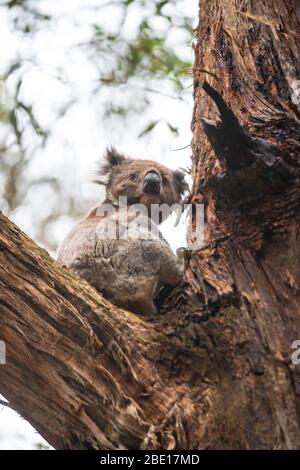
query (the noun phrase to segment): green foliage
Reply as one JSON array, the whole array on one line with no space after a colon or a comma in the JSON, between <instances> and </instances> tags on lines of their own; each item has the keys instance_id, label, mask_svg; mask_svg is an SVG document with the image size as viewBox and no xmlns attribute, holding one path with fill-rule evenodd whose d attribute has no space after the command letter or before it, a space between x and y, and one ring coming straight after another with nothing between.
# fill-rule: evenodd
<instances>
[{"instance_id":1,"label":"green foliage","mask_svg":"<svg viewBox=\"0 0 300 470\"><path fill-rule=\"evenodd\" d=\"M192 56L189 49L193 38L193 23L197 11L188 11L185 0L102 0L98 2L87 0L75 14L70 1L70 20L78 31L89 31L79 43L70 41L70 55L74 54L83 64L93 68L93 83L90 88L90 98L96 106L101 101L101 118L104 123L116 125L117 117L123 123L129 114L142 118L137 133L138 139L147 137L155 130L157 125L163 122L167 132L178 136L178 130L174 124L145 114L154 96L182 100L190 91L185 88L190 83L189 72ZM0 124L2 131L0 145L0 184L3 189L0 193L0 208L8 213L13 213L25 200L29 190L42 185L49 187L58 195L64 191L63 181L53 178L37 177L31 182L28 169L35 152L51 139L51 131L42 128L36 104L26 100L26 74L43 68L34 52L30 53L30 46L39 44L39 32L56 30L63 15L68 16L68 2L54 2L59 8L52 8L51 2L40 0L8 0L1 2L0 7L5 10L18 41L27 45L26 52L17 52L0 78L9 83L8 106L0 106ZM49 74L63 84L67 100L59 102L56 112L56 121L62 120L79 98L73 93L72 84L77 78L65 72L65 64L58 64L57 68L49 66ZM62 213L59 205L45 219L45 223L41 230L40 242L47 230L46 226L58 219ZM67 213L74 215L79 205L69 193ZM61 15L59 7L65 8L65 12ZM47 46L42 48L47 53Z\"/></svg>"},{"instance_id":2,"label":"green foliage","mask_svg":"<svg viewBox=\"0 0 300 470\"><path fill-rule=\"evenodd\" d=\"M109 1L101 0L98 5L86 3L85 10L95 11L95 16L103 11L103 20L98 16L95 24L90 24L93 32L90 39L83 42L77 46L85 51L98 70L101 87L115 87L121 84L131 88L133 80L141 80L144 87L144 107L148 104L148 94L155 93L161 89L150 86L150 80L169 81L178 97L182 96L184 89L181 81L187 78L191 62L186 60L174 45L170 45L169 38L172 33L184 33L186 48L190 47L193 36L193 28L192 23L195 18L195 12L190 12L191 16L183 9L184 2L179 0L121 0ZM11 0L6 2L6 6L12 13L12 19L16 29L20 30L26 36L31 35L34 40L34 34L44 27L45 23L54 25L58 18L51 10L47 11L43 1L25 0ZM112 105L107 114L124 114L125 108L115 104L112 99L107 105ZM118 21L116 26L116 19L110 22L109 9L114 6ZM87 27L87 22L83 21L78 27ZM132 24L132 31L128 32L128 23ZM132 112L138 110L133 106ZM100 91L95 87L95 93ZM155 27L158 22L160 27Z\"/></svg>"},{"instance_id":3,"label":"green foliage","mask_svg":"<svg viewBox=\"0 0 300 470\"><path fill-rule=\"evenodd\" d=\"M191 64L182 60L171 50L167 47L163 38L153 37L148 33L144 32L139 35L135 41L128 46L128 54L126 59L125 80L136 74L141 73L145 70L152 74L162 73L167 76L172 75L176 77L187 74L187 71Z\"/></svg>"},{"instance_id":4,"label":"green foliage","mask_svg":"<svg viewBox=\"0 0 300 470\"><path fill-rule=\"evenodd\" d=\"M38 450L51 450L50 446L46 445L42 443L38 443L35 445L35 449Z\"/></svg>"}]
</instances>

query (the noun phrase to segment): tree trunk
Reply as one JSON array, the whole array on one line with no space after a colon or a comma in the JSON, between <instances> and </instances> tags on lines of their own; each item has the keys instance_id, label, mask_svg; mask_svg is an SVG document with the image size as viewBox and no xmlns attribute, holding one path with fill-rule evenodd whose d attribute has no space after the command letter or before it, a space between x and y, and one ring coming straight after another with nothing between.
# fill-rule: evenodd
<instances>
[{"instance_id":1,"label":"tree trunk","mask_svg":"<svg viewBox=\"0 0 300 470\"><path fill-rule=\"evenodd\" d=\"M300 255L299 234L300 202L299 169L300 131L299 110L292 100L292 83L300 77L299 20L296 9L296 1L266 2L202 0L195 56L195 106L193 122L193 189L190 202L205 205L205 246L200 250L186 252L186 283L172 293L154 321L146 321L133 314L114 307L85 282L59 266L3 216L0 217L0 338L7 344L7 365L0 365L0 392L55 448L200 449L208 448L261 449L300 448L300 371L291 361L291 343L300 337Z\"/></svg>"},{"instance_id":2,"label":"tree trunk","mask_svg":"<svg viewBox=\"0 0 300 470\"><path fill-rule=\"evenodd\" d=\"M193 123L194 186L193 201L205 203L205 246L200 252L191 254L187 275L195 296L207 306L204 313L196 312L200 323L201 333L209 339L213 349L214 380L209 385L210 409L202 445L221 448L300 448L299 420L300 412L300 369L291 364L292 342L300 337L300 256L299 231L300 201L299 197L300 137L299 107L292 100L293 86L300 77L300 53L299 2L290 0L269 0L265 2L209 0L201 2L200 23L195 51L195 105ZM220 91L243 126L244 131L222 100L207 84L201 88L204 79ZM218 109L221 121L215 124Z\"/></svg>"}]
</instances>

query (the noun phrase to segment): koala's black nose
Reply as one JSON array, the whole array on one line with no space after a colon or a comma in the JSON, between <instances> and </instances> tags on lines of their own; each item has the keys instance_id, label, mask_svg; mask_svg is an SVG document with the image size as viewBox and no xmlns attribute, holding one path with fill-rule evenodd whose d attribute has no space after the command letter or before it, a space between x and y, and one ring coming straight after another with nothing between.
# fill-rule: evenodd
<instances>
[{"instance_id":1,"label":"koala's black nose","mask_svg":"<svg viewBox=\"0 0 300 470\"><path fill-rule=\"evenodd\" d=\"M144 180L143 188L146 193L153 194L158 194L160 193L161 181L159 174L154 171L150 171L145 175Z\"/></svg>"}]
</instances>

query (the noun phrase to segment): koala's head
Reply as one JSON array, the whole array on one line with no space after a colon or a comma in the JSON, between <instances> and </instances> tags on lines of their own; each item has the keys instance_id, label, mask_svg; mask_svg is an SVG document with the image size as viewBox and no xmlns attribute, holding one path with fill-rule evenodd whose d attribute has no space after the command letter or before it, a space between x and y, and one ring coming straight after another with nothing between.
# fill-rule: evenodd
<instances>
[{"instance_id":1,"label":"koala's head","mask_svg":"<svg viewBox=\"0 0 300 470\"><path fill-rule=\"evenodd\" d=\"M105 162L101 168L100 172L107 177L105 184L108 200L117 201L120 196L126 196L129 205L136 204L144 204L149 210L152 204L168 204L169 206L180 202L185 191L188 190L188 185L184 178L184 173L178 170L173 171L166 167L154 161L148 160L139 160L128 158L118 152L112 147L107 150L105 157Z\"/></svg>"}]
</instances>

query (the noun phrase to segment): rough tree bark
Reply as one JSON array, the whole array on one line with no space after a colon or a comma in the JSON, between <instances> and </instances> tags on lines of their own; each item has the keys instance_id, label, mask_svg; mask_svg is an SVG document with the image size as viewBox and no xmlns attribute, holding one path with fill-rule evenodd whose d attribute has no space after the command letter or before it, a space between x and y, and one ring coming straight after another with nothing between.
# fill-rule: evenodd
<instances>
[{"instance_id":1,"label":"rough tree bark","mask_svg":"<svg viewBox=\"0 0 300 470\"><path fill-rule=\"evenodd\" d=\"M7 342L7 365L0 367L0 392L55 448L202 449L210 448L261 449L300 448L300 371L291 362L291 343L300 337L300 246L299 242L300 202L299 172L300 168L300 132L299 109L291 100L292 82L300 78L300 31L298 1L202 0L195 52L195 107L193 121L193 170L194 184L190 201L205 204L205 246L200 250L186 253L186 282L168 298L157 318L150 322L112 306L83 281L61 268L4 217L0 216L0 312L1 338Z\"/></svg>"}]
</instances>

